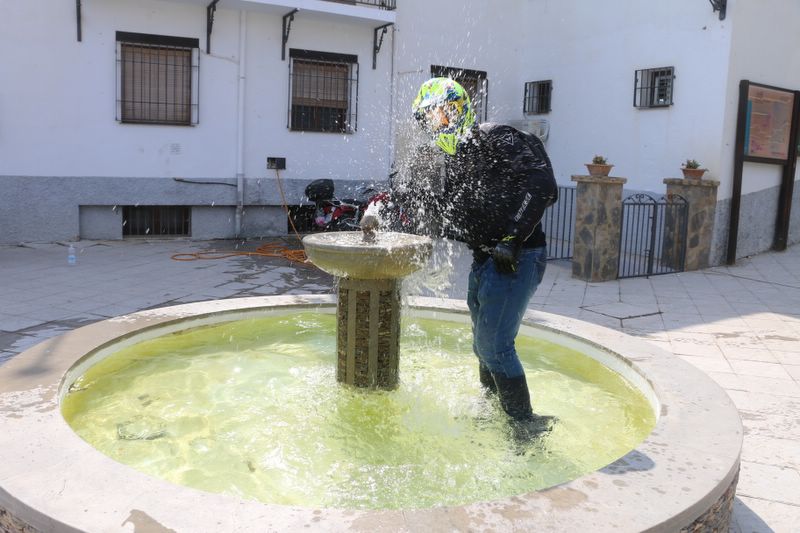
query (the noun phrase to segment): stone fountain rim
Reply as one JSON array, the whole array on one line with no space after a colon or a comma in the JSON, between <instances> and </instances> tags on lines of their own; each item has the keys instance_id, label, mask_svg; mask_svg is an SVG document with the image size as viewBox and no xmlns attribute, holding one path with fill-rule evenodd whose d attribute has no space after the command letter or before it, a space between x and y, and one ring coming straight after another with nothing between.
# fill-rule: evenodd
<instances>
[{"instance_id":1,"label":"stone fountain rim","mask_svg":"<svg viewBox=\"0 0 800 533\"><path fill-rule=\"evenodd\" d=\"M321 233L306 235L302 241L305 247L308 243L328 253L337 253L356 254L369 256L376 255L389 255L401 253L418 252L418 249L429 253L434 243L430 237L396 232L380 232L379 235L402 235L405 242L386 244L367 243L362 241L350 243L342 242L342 236L350 234L355 235L363 235L362 231L353 231L349 232Z\"/></svg>"},{"instance_id":2,"label":"stone fountain rim","mask_svg":"<svg viewBox=\"0 0 800 533\"><path fill-rule=\"evenodd\" d=\"M333 531L373 531L381 526L396 530L427 531L433 523L455 530L514 529L615 531L622 530L675 531L686 526L716 503L736 479L741 452L742 428L738 412L725 392L707 376L679 358L641 340L607 328L548 313L530 310L525 316L524 325L565 335L607 353L650 385L659 417L655 429L639 446L607 467L549 489L495 501L440 508L366 511L342 509L314 509L267 504L199 491L154 478L107 458L77 436L59 414L59 392L70 369L92 354L125 339L176 324L185 327L212 315L218 318L299 308L334 307L336 298L330 295L260 297L210 301L144 311L93 323L40 343L0 367L0 511L6 510L6 518L41 531L77 531L122 530L126 522L183 531L295 530L306 526ZM411 304L420 312L463 316L467 311L464 301L417 298ZM641 504L650 495L658 500L658 505Z\"/></svg>"}]
</instances>

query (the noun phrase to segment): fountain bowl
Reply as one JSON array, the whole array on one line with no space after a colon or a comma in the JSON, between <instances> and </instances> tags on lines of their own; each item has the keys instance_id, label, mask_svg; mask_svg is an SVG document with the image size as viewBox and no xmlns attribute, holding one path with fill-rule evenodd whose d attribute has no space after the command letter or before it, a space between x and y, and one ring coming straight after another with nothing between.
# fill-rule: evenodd
<instances>
[{"instance_id":1,"label":"fountain bowl","mask_svg":"<svg viewBox=\"0 0 800 533\"><path fill-rule=\"evenodd\" d=\"M303 244L308 257L315 266L335 276L362 279L397 279L402 278L420 269L431 255L433 243L429 237L393 232L377 232L373 241L364 241L362 231L312 234L303 238Z\"/></svg>"},{"instance_id":2,"label":"fountain bowl","mask_svg":"<svg viewBox=\"0 0 800 533\"><path fill-rule=\"evenodd\" d=\"M641 531L718 530L729 518L741 461L742 427L737 409L722 389L698 369L656 346L614 330L548 313L529 311L524 318L521 334L537 335L583 352L621 374L648 399L658 420L650 436L621 458L594 472L551 488L506 498L457 506L393 510L317 509L261 503L229 495L207 493L154 478L112 460L82 440L63 419L59 407L73 381L97 361L126 346L188 328L301 310L335 313L335 297L328 295L301 295L217 300L144 311L93 323L38 344L0 366L0 530L14 532L135 531L295 531L305 529L331 531L469 531L480 530L595 531ZM469 314L463 301L418 298L412 300L410 313L436 319L469 322Z\"/></svg>"}]
</instances>

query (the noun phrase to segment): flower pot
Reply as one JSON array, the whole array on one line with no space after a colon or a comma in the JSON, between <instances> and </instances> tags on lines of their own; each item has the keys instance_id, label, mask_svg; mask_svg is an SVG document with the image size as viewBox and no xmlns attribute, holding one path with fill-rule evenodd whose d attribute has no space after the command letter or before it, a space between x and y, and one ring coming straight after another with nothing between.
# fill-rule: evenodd
<instances>
[{"instance_id":1,"label":"flower pot","mask_svg":"<svg viewBox=\"0 0 800 533\"><path fill-rule=\"evenodd\" d=\"M595 164L585 164L591 176L608 176L611 169L614 165L608 164Z\"/></svg>"},{"instance_id":2,"label":"flower pot","mask_svg":"<svg viewBox=\"0 0 800 533\"><path fill-rule=\"evenodd\" d=\"M703 169L697 168L696 169L690 168L682 168L682 173L683 171L684 178L689 179L700 180L707 169Z\"/></svg>"}]
</instances>

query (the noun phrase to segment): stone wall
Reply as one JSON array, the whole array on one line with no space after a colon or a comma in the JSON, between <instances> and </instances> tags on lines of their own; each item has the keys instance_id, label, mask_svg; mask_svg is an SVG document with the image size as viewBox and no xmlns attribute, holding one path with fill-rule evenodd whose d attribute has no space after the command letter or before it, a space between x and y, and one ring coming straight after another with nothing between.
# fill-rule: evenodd
<instances>
[{"instance_id":1,"label":"stone wall","mask_svg":"<svg viewBox=\"0 0 800 533\"><path fill-rule=\"evenodd\" d=\"M718 181L668 178L663 181L667 186L667 195L676 194L688 201L688 217L685 242L681 233L676 227L669 228L669 219L665 233L665 252L662 260L667 261L674 268L679 268L678 250L685 244L685 260L683 266L684 270L695 270L707 268L709 264L715 220L717 200Z\"/></svg>"},{"instance_id":2,"label":"stone wall","mask_svg":"<svg viewBox=\"0 0 800 533\"><path fill-rule=\"evenodd\" d=\"M681 529L680 533L728 532L729 531L736 488L738 481L739 473L738 470L730 485L720 498L705 512L689 525Z\"/></svg>"},{"instance_id":3,"label":"stone wall","mask_svg":"<svg viewBox=\"0 0 800 533\"><path fill-rule=\"evenodd\" d=\"M618 270L619 258L620 230L622 211L622 188L627 179L617 177L583 176L572 176L572 180L577 182L575 233L573 247L572 269L573 277L589 281L604 281L616 279Z\"/></svg>"},{"instance_id":4,"label":"stone wall","mask_svg":"<svg viewBox=\"0 0 800 533\"><path fill-rule=\"evenodd\" d=\"M40 533L40 531L20 520L14 516L4 508L0 507L0 533Z\"/></svg>"}]
</instances>

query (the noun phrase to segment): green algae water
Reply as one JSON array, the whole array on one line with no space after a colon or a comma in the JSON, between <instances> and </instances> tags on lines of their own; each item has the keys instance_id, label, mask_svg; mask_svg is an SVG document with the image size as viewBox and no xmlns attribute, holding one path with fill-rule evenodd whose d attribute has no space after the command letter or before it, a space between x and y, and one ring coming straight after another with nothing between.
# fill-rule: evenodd
<instances>
[{"instance_id":1,"label":"green algae water","mask_svg":"<svg viewBox=\"0 0 800 533\"><path fill-rule=\"evenodd\" d=\"M63 416L80 436L111 458L151 475L202 490L230 494L275 504L362 509L420 508L471 503L525 493L567 481L611 463L641 442L654 427L655 418L647 399L619 375L584 354L538 339L520 336L516 345L526 370L535 411L560 418L552 433L524 447L514 443L496 399L486 397L480 388L468 324L406 317L402 325L399 388L391 392L358 390L335 382L335 315L303 311L290 315L260 317L185 330L129 346L100 361L74 382L62 403Z\"/></svg>"}]
</instances>

